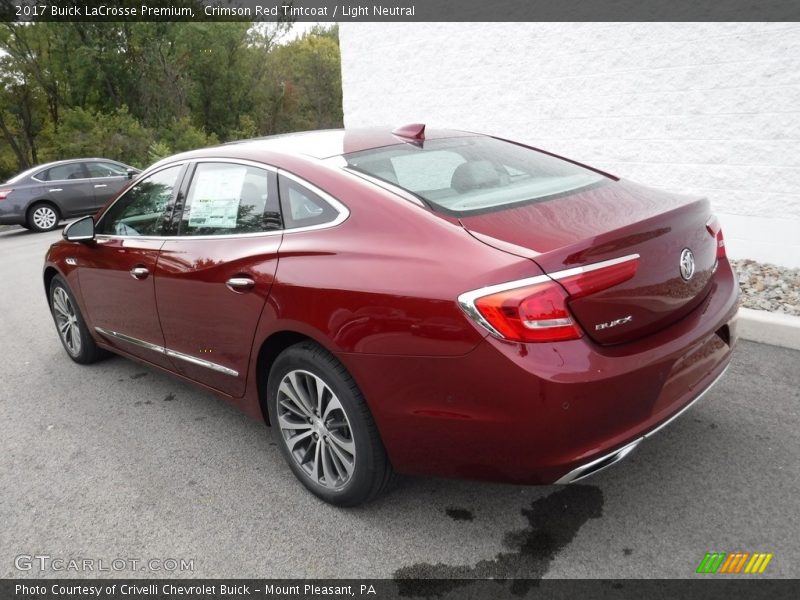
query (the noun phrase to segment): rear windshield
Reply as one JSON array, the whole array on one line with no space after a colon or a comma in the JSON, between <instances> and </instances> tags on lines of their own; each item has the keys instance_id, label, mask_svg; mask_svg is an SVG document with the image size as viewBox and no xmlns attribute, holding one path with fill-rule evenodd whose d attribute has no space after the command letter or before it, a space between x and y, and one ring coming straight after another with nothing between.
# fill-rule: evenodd
<instances>
[{"instance_id":1,"label":"rear windshield","mask_svg":"<svg viewBox=\"0 0 800 600\"><path fill-rule=\"evenodd\" d=\"M421 145L406 143L344 155L349 167L398 186L420 197L436 209L455 215L465 215L505 208L515 205L543 201L553 197L574 192L606 181L605 177L593 171L516 144L484 136L450 138L426 141Z\"/></svg>"}]
</instances>

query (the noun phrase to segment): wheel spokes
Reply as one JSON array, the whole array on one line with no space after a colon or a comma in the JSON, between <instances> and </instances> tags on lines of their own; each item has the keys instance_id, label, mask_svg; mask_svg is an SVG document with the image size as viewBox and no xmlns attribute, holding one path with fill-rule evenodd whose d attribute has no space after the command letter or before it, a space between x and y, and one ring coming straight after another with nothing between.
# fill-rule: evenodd
<instances>
[{"instance_id":1,"label":"wheel spokes","mask_svg":"<svg viewBox=\"0 0 800 600\"><path fill-rule=\"evenodd\" d=\"M309 428L309 430L299 433L293 436L286 441L292 451L294 451L298 444L306 440L310 440L313 432ZM309 447L313 445L313 441L310 442Z\"/></svg>"},{"instance_id":2,"label":"wheel spokes","mask_svg":"<svg viewBox=\"0 0 800 600\"><path fill-rule=\"evenodd\" d=\"M81 348L81 334L77 318L76 312L70 299L66 292L63 288L59 287L53 291L52 304L53 312L57 328L62 339L70 354L75 355L79 353Z\"/></svg>"},{"instance_id":3,"label":"wheel spokes","mask_svg":"<svg viewBox=\"0 0 800 600\"><path fill-rule=\"evenodd\" d=\"M354 443L352 439L348 439L341 437L338 433L330 432L328 436L329 439L332 440L333 444L349 455L354 457L355 453L355 447Z\"/></svg>"},{"instance_id":4,"label":"wheel spokes","mask_svg":"<svg viewBox=\"0 0 800 600\"><path fill-rule=\"evenodd\" d=\"M278 387L277 418L282 438L290 454L306 475L319 485L327 488L338 489L348 483L355 470L356 452L349 421L343 406L330 387L321 377L304 370L294 370L286 374Z\"/></svg>"},{"instance_id":5,"label":"wheel spokes","mask_svg":"<svg viewBox=\"0 0 800 600\"><path fill-rule=\"evenodd\" d=\"M354 466L353 460L353 456L346 456L344 452L334 443L330 443L331 437L330 435L328 446L331 451L331 455L334 459L334 462L341 466L341 469L338 469L340 474L348 477L352 474Z\"/></svg>"},{"instance_id":6,"label":"wheel spokes","mask_svg":"<svg viewBox=\"0 0 800 600\"><path fill-rule=\"evenodd\" d=\"M283 394L284 398L281 403L291 404L294 407L288 409L300 416L311 417L312 413L307 404L302 398L301 393L290 383L285 380L281 384L278 391L279 395Z\"/></svg>"},{"instance_id":7,"label":"wheel spokes","mask_svg":"<svg viewBox=\"0 0 800 600\"><path fill-rule=\"evenodd\" d=\"M71 316L68 308L64 300L63 291L58 287L53 294L53 304L55 309L62 315L66 317Z\"/></svg>"}]
</instances>

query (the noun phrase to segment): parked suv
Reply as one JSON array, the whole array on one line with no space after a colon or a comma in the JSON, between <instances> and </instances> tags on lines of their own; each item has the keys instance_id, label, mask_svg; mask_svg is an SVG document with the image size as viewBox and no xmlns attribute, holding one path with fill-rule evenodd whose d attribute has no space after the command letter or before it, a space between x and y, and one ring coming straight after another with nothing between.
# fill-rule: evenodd
<instances>
[{"instance_id":1,"label":"parked suv","mask_svg":"<svg viewBox=\"0 0 800 600\"><path fill-rule=\"evenodd\" d=\"M55 228L60 220L94 213L123 188L133 174L138 174L139 170L119 162L101 158L88 158L53 162L37 166L21 173L0 186L0 224L17 224L38 232L48 231Z\"/></svg>"}]
</instances>

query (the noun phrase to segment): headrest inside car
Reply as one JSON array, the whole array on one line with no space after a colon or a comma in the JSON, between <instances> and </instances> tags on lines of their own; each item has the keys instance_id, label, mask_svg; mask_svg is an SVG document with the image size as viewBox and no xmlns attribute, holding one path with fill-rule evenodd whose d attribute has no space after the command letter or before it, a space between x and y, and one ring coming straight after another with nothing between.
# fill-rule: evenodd
<instances>
[{"instance_id":1,"label":"headrest inside car","mask_svg":"<svg viewBox=\"0 0 800 600\"><path fill-rule=\"evenodd\" d=\"M451 181L451 187L460 193L466 192L471 190L495 186L501 184L501 178L500 174L493 163L487 160L477 160L463 163L457 167L453 174Z\"/></svg>"}]
</instances>

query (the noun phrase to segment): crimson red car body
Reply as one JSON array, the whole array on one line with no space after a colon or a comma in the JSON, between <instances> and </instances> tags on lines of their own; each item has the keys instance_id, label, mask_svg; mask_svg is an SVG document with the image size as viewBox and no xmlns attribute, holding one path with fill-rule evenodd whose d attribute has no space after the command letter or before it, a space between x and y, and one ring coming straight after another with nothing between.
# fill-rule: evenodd
<instances>
[{"instance_id":1,"label":"crimson red car body","mask_svg":"<svg viewBox=\"0 0 800 600\"><path fill-rule=\"evenodd\" d=\"M46 284L58 273L68 282L98 345L170 372L214 391L254 418L265 419L264 398L268 368L283 347L307 338L331 352L347 369L363 393L393 467L403 473L535 483L573 480L618 459L618 454L682 410L723 372L734 344L737 282L714 231L706 227L711 218L708 200L671 195L601 174L597 185L540 202L464 216L435 210L390 183L345 167L339 156L371 149L472 136L452 131L425 132L423 141L395 136L387 129L324 132L227 145L176 156L149 169L137 181L165 165L204 160L251 161L296 176L345 205L347 217L332 226L266 234L192 239L178 236L98 237L89 243L61 241L50 247L44 273ZM636 255L635 275L617 285L568 302L579 338L540 343L502 340L467 315L457 299L467 291L596 265ZM695 254L695 274L688 282L680 276L681 251L688 248ZM225 282L245 275L255 283L246 291L230 289ZM129 342L124 336L172 350L183 358ZM229 371L210 369L185 357L211 361ZM137 266L150 272L144 282L130 275Z\"/></svg>"}]
</instances>

